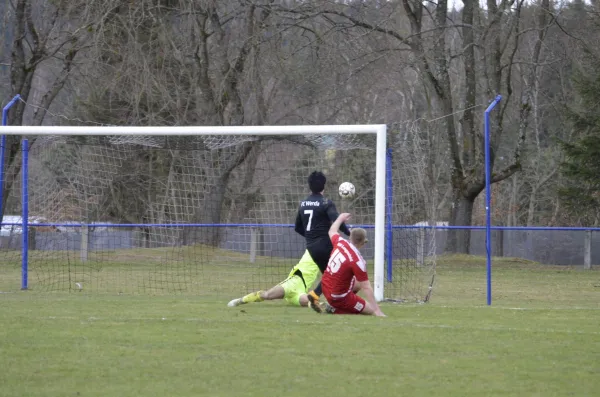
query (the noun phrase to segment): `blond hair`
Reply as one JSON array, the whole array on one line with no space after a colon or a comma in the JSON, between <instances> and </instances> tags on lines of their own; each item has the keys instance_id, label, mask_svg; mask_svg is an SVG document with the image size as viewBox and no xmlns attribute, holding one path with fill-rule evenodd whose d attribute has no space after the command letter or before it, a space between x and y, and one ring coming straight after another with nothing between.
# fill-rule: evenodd
<instances>
[{"instance_id":1,"label":"blond hair","mask_svg":"<svg viewBox=\"0 0 600 397\"><path fill-rule=\"evenodd\" d=\"M355 245L360 245L364 244L368 242L366 230L362 228L353 228L351 231L350 238L351 242Z\"/></svg>"}]
</instances>

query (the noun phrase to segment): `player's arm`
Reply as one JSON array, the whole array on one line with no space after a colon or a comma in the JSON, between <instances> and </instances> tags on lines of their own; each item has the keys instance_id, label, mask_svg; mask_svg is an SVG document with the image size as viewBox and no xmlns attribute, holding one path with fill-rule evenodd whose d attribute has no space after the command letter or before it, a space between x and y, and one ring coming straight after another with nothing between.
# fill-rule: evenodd
<instances>
[{"instance_id":1,"label":"player's arm","mask_svg":"<svg viewBox=\"0 0 600 397\"><path fill-rule=\"evenodd\" d=\"M346 213L342 213L335 219L328 232L330 239L338 233L340 229L340 227L345 221L350 219L351 215L352 214Z\"/></svg>"},{"instance_id":2,"label":"player's arm","mask_svg":"<svg viewBox=\"0 0 600 397\"><path fill-rule=\"evenodd\" d=\"M304 237L305 235L305 230L302 221L301 215L301 211L299 210L297 214L296 220L295 223L295 229L293 230L299 234Z\"/></svg>"},{"instance_id":3,"label":"player's arm","mask_svg":"<svg viewBox=\"0 0 600 397\"><path fill-rule=\"evenodd\" d=\"M328 218L333 222L339 217L339 215L336 208L334 203L330 200L329 201L327 211ZM350 231L348 227L342 222L339 228L338 229L348 236L350 236Z\"/></svg>"},{"instance_id":4,"label":"player's arm","mask_svg":"<svg viewBox=\"0 0 600 397\"><path fill-rule=\"evenodd\" d=\"M374 315L379 316L385 317L385 314L381 310L374 296L374 292L371 285L370 281L368 279L363 281L357 281L358 291L363 291L365 299L368 303L374 310Z\"/></svg>"}]
</instances>

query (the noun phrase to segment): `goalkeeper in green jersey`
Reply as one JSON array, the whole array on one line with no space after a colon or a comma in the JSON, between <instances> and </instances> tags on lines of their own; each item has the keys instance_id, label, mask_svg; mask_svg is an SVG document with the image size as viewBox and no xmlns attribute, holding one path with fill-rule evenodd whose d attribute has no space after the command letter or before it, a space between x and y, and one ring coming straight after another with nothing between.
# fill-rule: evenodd
<instances>
[{"instance_id":1,"label":"goalkeeper in green jersey","mask_svg":"<svg viewBox=\"0 0 600 397\"><path fill-rule=\"evenodd\" d=\"M326 269L333 246L328 234L331 224L337 219L338 215L335 205L331 200L324 197L323 193L326 182L326 176L321 172L314 171L308 178L308 184L312 194L300 202L295 224L295 231L306 239L306 249L303 256L284 281L266 291L257 291L228 302L228 306L233 307L252 302L260 302L265 300L284 299L290 304L298 306L309 306L320 313L319 298L321 288L320 283L315 290L309 292L320 273ZM350 231L344 223L339 229L347 235L350 235Z\"/></svg>"}]
</instances>

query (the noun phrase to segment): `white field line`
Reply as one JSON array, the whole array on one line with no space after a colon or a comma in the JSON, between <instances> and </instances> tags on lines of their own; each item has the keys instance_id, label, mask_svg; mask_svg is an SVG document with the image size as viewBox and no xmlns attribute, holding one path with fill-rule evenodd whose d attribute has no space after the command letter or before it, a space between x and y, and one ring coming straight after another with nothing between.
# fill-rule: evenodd
<instances>
[{"instance_id":1,"label":"white field line","mask_svg":"<svg viewBox=\"0 0 600 397\"><path fill-rule=\"evenodd\" d=\"M587 335L600 335L600 331L561 330L550 328L524 328L497 326L473 326L438 324L431 324L404 322L392 322L385 324L386 319L381 319L376 326L400 327L433 329L466 330L486 331L495 332L520 332L537 333L560 334ZM70 320L79 321L82 323L105 322L118 323L143 322L176 321L206 323L237 323L240 321L225 319L217 320L202 318L135 317L91 317L83 318L71 316L50 316L39 318L43 320L59 320L57 321ZM319 324L326 325L332 323L321 321L304 321L296 320L295 323L312 324ZM264 318L253 320L248 317L245 321L265 322ZM344 321L345 325L351 323ZM285 321L287 324L291 321Z\"/></svg>"},{"instance_id":2,"label":"white field line","mask_svg":"<svg viewBox=\"0 0 600 397\"><path fill-rule=\"evenodd\" d=\"M480 305L468 306L433 305L430 307L449 309L455 309L459 310L466 309L476 309L499 310L526 311L556 311L579 310L586 310L593 311L600 310L600 306L596 307L587 307L573 306L537 308L533 307L509 307ZM408 309L417 308L421 309L428 306L427 305L421 304L399 303L401 304L391 303L394 307Z\"/></svg>"},{"instance_id":3,"label":"white field line","mask_svg":"<svg viewBox=\"0 0 600 397\"><path fill-rule=\"evenodd\" d=\"M541 308L515 307L500 307L491 305L491 306L484 305L470 306L458 307L460 306L446 306L442 305L437 307L451 309L481 309L502 310L525 311L550 311L583 310L589 310L591 311L600 310L600 307L581 307L577 306L571 307L563 307Z\"/></svg>"},{"instance_id":4,"label":"white field line","mask_svg":"<svg viewBox=\"0 0 600 397\"><path fill-rule=\"evenodd\" d=\"M549 328L542 328L538 329L532 328L520 328L496 326L475 327L461 326L438 324L429 324L407 323L400 323L399 326L403 326L419 328L439 328L457 330L466 330L489 331L496 332L500 331L507 332L522 332L539 333L562 334L600 335L600 331L589 331L567 330L560 330Z\"/></svg>"}]
</instances>

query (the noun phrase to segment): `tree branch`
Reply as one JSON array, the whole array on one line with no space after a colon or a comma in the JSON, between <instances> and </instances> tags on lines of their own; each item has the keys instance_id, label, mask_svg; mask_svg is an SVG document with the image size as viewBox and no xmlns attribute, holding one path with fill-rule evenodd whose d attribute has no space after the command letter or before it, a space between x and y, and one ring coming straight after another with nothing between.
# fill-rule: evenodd
<instances>
[{"instance_id":1,"label":"tree branch","mask_svg":"<svg viewBox=\"0 0 600 397\"><path fill-rule=\"evenodd\" d=\"M79 50L77 49L71 48L65 57L64 63L62 71L56 79L52 86L43 96L38 107L34 113L33 120L33 125L41 125L48 109L64 85L70 74L74 59Z\"/></svg>"},{"instance_id":2,"label":"tree branch","mask_svg":"<svg viewBox=\"0 0 600 397\"><path fill-rule=\"evenodd\" d=\"M498 173L494 173L491 178L490 183L496 183L504 180L511 176L522 169L520 161L518 161L505 168L501 171Z\"/></svg>"},{"instance_id":3,"label":"tree branch","mask_svg":"<svg viewBox=\"0 0 600 397\"><path fill-rule=\"evenodd\" d=\"M40 44L39 36L35 28L35 24L33 23L32 12L32 8L31 1L26 1L24 12L25 19L27 27L31 36L33 40L33 52L37 52L41 49Z\"/></svg>"}]
</instances>

